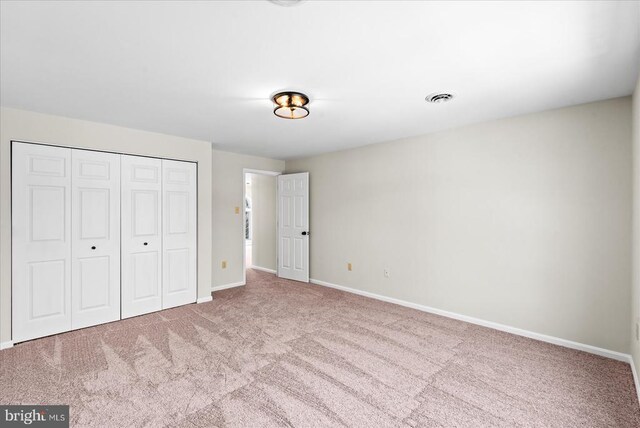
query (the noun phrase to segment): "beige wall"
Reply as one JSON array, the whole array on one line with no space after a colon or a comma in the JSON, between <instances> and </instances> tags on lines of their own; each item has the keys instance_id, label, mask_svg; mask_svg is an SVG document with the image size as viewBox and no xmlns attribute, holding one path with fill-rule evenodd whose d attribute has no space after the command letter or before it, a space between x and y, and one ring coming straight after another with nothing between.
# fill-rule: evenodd
<instances>
[{"instance_id":1,"label":"beige wall","mask_svg":"<svg viewBox=\"0 0 640 428\"><path fill-rule=\"evenodd\" d=\"M161 157L198 162L198 297L209 296L212 281L210 265L212 245L211 224L212 191L211 186L211 144L207 142L148 132L103 124L6 108L1 108L0 113L0 215L0 341L5 342L10 340L11 324L11 234L10 141L15 140L45 143L73 147Z\"/></svg>"},{"instance_id":2,"label":"beige wall","mask_svg":"<svg viewBox=\"0 0 640 428\"><path fill-rule=\"evenodd\" d=\"M244 273L242 268L244 239L243 234L242 214L243 206L243 188L244 184L243 169L250 169L264 170L278 172L284 171L285 165L284 161L252 156L243 155L213 150L213 215L212 219L213 229L213 261L212 265L213 285L217 286L240 283L244 280ZM227 260L227 269L222 269L221 264L223 260ZM235 214L235 207L239 207L239 213Z\"/></svg>"},{"instance_id":3,"label":"beige wall","mask_svg":"<svg viewBox=\"0 0 640 428\"><path fill-rule=\"evenodd\" d=\"M633 96L632 118L633 126L633 158L634 162L633 171L634 206L633 211L633 267L632 300L631 351L636 368L637 373L640 374L640 342L636 337L636 323L640 323L640 76ZM638 393L640 397L640 391Z\"/></svg>"},{"instance_id":4,"label":"beige wall","mask_svg":"<svg viewBox=\"0 0 640 428\"><path fill-rule=\"evenodd\" d=\"M616 351L629 352L631 240L631 99L627 97L473 125L444 132L287 162L287 172L310 171L311 228L311 278ZM384 278L383 269L390 269L390 278ZM353 263L353 272L347 271L347 262Z\"/></svg>"},{"instance_id":5,"label":"beige wall","mask_svg":"<svg viewBox=\"0 0 640 428\"><path fill-rule=\"evenodd\" d=\"M252 265L276 271L276 177L257 174L251 174L253 231L252 242Z\"/></svg>"},{"instance_id":6,"label":"beige wall","mask_svg":"<svg viewBox=\"0 0 640 428\"><path fill-rule=\"evenodd\" d=\"M633 315L630 311L631 231L631 102L628 97L485 123L426 136L286 162L287 172L311 171L311 277L322 280L617 351L628 352L633 329L628 320L640 317L640 99L638 88L634 98L635 220L635 265ZM0 341L10 341L10 151L10 139L195 161L199 162L198 258L198 297L208 296L210 286L242 282L242 215L234 212L236 205L242 210L243 168L283 172L285 162L213 150L207 142L12 109L0 109ZM275 269L275 253L258 256L258 265ZM631 351L640 370L640 346L635 340ZM383 268L390 268L391 278L383 277ZM353 263L354 271L346 271L347 262ZM228 268L221 269L221 260L227 260Z\"/></svg>"}]
</instances>

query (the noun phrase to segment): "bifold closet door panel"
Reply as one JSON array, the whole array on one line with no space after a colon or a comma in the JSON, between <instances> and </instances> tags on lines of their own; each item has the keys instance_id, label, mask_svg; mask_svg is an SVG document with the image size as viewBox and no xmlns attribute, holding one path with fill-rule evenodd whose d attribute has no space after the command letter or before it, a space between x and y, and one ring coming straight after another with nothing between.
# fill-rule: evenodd
<instances>
[{"instance_id":1,"label":"bifold closet door panel","mask_svg":"<svg viewBox=\"0 0 640 428\"><path fill-rule=\"evenodd\" d=\"M162 220L161 216L162 204L162 161L158 159L125 155L121 155L121 209L122 215L121 222L122 282L121 287L122 303L121 314L123 318L144 314L162 309Z\"/></svg>"},{"instance_id":2,"label":"bifold closet door panel","mask_svg":"<svg viewBox=\"0 0 640 428\"><path fill-rule=\"evenodd\" d=\"M72 294L72 328L76 329L113 321L120 319L120 155L83 150L72 150Z\"/></svg>"},{"instance_id":3,"label":"bifold closet door panel","mask_svg":"<svg viewBox=\"0 0 640 428\"><path fill-rule=\"evenodd\" d=\"M12 143L12 336L14 343L71 330L71 149L24 143Z\"/></svg>"},{"instance_id":4,"label":"bifold closet door panel","mask_svg":"<svg viewBox=\"0 0 640 428\"><path fill-rule=\"evenodd\" d=\"M197 250L196 241L197 216L196 205L197 194L196 189L197 171L195 163L166 160L162 160L163 172L163 303L164 309L195 302L197 298L196 273Z\"/></svg>"}]
</instances>

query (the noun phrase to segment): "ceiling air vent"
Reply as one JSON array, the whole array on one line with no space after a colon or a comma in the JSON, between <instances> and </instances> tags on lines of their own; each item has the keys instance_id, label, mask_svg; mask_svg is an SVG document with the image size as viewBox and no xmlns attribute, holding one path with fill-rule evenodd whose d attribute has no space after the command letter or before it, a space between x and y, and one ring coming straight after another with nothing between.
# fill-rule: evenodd
<instances>
[{"instance_id":1,"label":"ceiling air vent","mask_svg":"<svg viewBox=\"0 0 640 428\"><path fill-rule=\"evenodd\" d=\"M426 101L433 103L443 103L448 101L452 99L453 95L449 93L435 93L431 94L426 97Z\"/></svg>"}]
</instances>

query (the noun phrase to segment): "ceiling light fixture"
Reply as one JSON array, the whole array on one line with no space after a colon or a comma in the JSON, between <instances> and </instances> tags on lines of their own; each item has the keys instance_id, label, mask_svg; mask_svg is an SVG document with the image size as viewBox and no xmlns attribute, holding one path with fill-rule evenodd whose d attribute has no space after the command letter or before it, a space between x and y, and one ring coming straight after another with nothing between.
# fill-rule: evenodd
<instances>
[{"instance_id":1,"label":"ceiling light fixture","mask_svg":"<svg viewBox=\"0 0 640 428\"><path fill-rule=\"evenodd\" d=\"M274 110L274 114L279 117L287 119L300 119L309 115L309 111L307 107L305 107L309 102L309 98L302 93L289 91L277 93L271 98L276 105Z\"/></svg>"},{"instance_id":2,"label":"ceiling light fixture","mask_svg":"<svg viewBox=\"0 0 640 428\"><path fill-rule=\"evenodd\" d=\"M433 103L443 103L449 101L453 98L453 95L449 93L432 93L425 98L426 101Z\"/></svg>"}]
</instances>

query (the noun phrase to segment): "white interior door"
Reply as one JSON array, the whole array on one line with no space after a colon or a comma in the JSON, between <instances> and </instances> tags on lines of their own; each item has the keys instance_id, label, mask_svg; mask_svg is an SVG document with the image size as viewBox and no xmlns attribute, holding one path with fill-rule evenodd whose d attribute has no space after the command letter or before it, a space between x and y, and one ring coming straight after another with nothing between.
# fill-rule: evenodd
<instances>
[{"instance_id":1,"label":"white interior door","mask_svg":"<svg viewBox=\"0 0 640 428\"><path fill-rule=\"evenodd\" d=\"M162 178L162 161L158 159L135 156L121 155L121 187L122 197L121 201L122 221L121 229L122 267L122 306L121 311L122 319L162 309L162 222L161 214L162 200L161 184Z\"/></svg>"},{"instance_id":2,"label":"white interior door","mask_svg":"<svg viewBox=\"0 0 640 428\"><path fill-rule=\"evenodd\" d=\"M72 216L73 220L72 233L72 328L76 329L113 321L120 319L120 155L83 150L72 150Z\"/></svg>"},{"instance_id":3,"label":"white interior door","mask_svg":"<svg viewBox=\"0 0 640 428\"><path fill-rule=\"evenodd\" d=\"M163 257L162 261L163 281L162 307L164 309L195 302L197 298L196 281L196 258L197 254L196 239L197 214L196 209L197 188L196 190L197 171L195 163L166 160L162 160L163 180Z\"/></svg>"},{"instance_id":4,"label":"white interior door","mask_svg":"<svg viewBox=\"0 0 640 428\"><path fill-rule=\"evenodd\" d=\"M70 330L71 326L71 149L13 142L12 147L12 319L13 341L18 342Z\"/></svg>"},{"instance_id":5,"label":"white interior door","mask_svg":"<svg viewBox=\"0 0 640 428\"><path fill-rule=\"evenodd\" d=\"M309 282L309 174L305 173L278 175L278 258L277 271L279 277L306 282Z\"/></svg>"}]
</instances>

